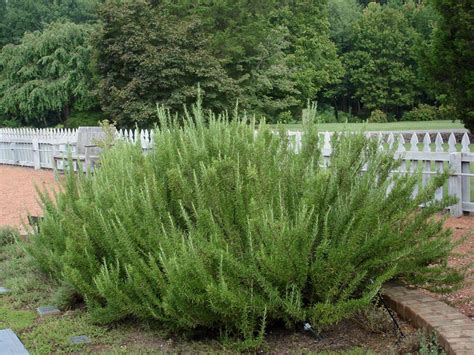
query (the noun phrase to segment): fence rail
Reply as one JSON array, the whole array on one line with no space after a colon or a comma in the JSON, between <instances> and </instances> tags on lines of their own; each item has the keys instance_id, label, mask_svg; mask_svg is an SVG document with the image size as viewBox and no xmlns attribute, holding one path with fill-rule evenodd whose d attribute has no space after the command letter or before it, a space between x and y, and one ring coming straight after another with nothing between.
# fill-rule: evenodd
<instances>
[{"instance_id":1,"label":"fence rail","mask_svg":"<svg viewBox=\"0 0 474 355\"><path fill-rule=\"evenodd\" d=\"M474 204L471 198L471 179L474 175L471 169L471 163L474 163L474 153L471 153L471 143L467 132L461 135L452 133L422 133L418 132L410 134L404 133L375 133L367 132L367 135L377 138L381 150L395 149L395 156L403 160L398 173L412 173L420 169L422 170L422 184L426 186L430 177L446 168L450 170L449 180L446 188L437 191L434 198L441 199L445 193L458 198L458 203L450 207L451 213L456 216L460 216L464 212L474 212ZM38 169L44 168L53 169L53 156L70 150L74 154L77 141L77 129L12 129L2 128L0 132L0 164L4 164L31 167ZM118 138L133 142L140 141L144 150L150 149L153 144L152 132L148 130L121 130L117 132ZM320 144L325 163L329 161L332 152L331 143L331 132L320 133ZM290 143L298 152L301 146L303 132L297 131L289 131Z\"/></svg>"}]
</instances>

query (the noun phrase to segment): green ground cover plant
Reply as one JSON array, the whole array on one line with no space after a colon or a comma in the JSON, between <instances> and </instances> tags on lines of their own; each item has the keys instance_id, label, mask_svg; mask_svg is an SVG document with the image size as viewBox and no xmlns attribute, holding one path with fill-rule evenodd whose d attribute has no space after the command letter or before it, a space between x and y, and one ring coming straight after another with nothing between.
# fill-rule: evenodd
<instances>
[{"instance_id":1,"label":"green ground cover plant","mask_svg":"<svg viewBox=\"0 0 474 355\"><path fill-rule=\"evenodd\" d=\"M236 113L229 124L229 117L204 114L199 103L181 119L159 107L160 127L155 130L153 151L143 154L140 146L119 141L102 155L100 168L92 174L77 174L70 170L65 176L64 189L51 200L48 194L41 194L45 214L40 226L40 233L34 236L28 249L43 271L58 282L69 285L84 299L92 317L98 322L108 323L125 319L159 322L165 329L189 333L210 332L224 339L238 339L243 349L262 345L267 327L274 324L284 324L289 328L308 322L317 330L336 323L369 306L383 283L394 278L427 287L446 289L457 284L463 276L447 267L447 258L454 246L442 220L432 217L454 201L447 199L434 201L434 192L446 182L447 173L437 176L413 198L413 190L420 177L416 175L391 175L398 166L391 153L379 151L377 142L369 140L361 134L334 135L333 154L329 166L323 167L315 124L306 121L301 151L295 152L283 128L276 134L264 124L258 126Z\"/></svg>"},{"instance_id":2,"label":"green ground cover plant","mask_svg":"<svg viewBox=\"0 0 474 355\"><path fill-rule=\"evenodd\" d=\"M0 246L8 245L9 244L13 244L18 236L18 232L14 229L10 227L0 227Z\"/></svg>"}]
</instances>

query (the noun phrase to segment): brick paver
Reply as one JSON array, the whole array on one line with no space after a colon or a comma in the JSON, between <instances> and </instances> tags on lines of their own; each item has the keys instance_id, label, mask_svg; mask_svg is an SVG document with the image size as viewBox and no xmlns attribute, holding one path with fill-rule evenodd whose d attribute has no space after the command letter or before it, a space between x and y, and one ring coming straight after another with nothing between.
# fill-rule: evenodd
<instances>
[{"instance_id":1,"label":"brick paver","mask_svg":"<svg viewBox=\"0 0 474 355\"><path fill-rule=\"evenodd\" d=\"M417 327L426 329L435 333L438 337L439 343L446 350L448 354L474 354L474 322L468 317L462 314L454 308L425 294L421 291L416 289L410 289L400 286L389 285L384 287L383 292L384 298L392 309L396 311L400 317L410 322Z\"/></svg>"}]
</instances>

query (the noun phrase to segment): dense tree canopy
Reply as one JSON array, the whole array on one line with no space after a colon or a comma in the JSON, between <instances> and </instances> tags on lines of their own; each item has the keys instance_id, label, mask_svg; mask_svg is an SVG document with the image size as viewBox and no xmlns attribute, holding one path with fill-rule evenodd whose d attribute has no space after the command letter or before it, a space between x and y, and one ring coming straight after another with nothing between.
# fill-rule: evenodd
<instances>
[{"instance_id":1,"label":"dense tree canopy","mask_svg":"<svg viewBox=\"0 0 474 355\"><path fill-rule=\"evenodd\" d=\"M96 94L94 82L94 69L91 64L93 48L90 39L95 27L91 25L68 23L54 23L47 26L43 32L27 33L18 45L6 45L0 53L0 112L7 117L21 118L22 124L44 125L51 123L63 122L69 115L72 109L87 110L97 105Z\"/></svg>"},{"instance_id":2,"label":"dense tree canopy","mask_svg":"<svg viewBox=\"0 0 474 355\"><path fill-rule=\"evenodd\" d=\"M81 105L82 99L74 99L59 110L57 97L48 97L49 106L34 96L38 91L24 91L23 102L14 104L11 92L18 92L25 79L15 80L12 67L5 64L0 67L2 110L0 114L0 126L6 122L51 125L64 120L71 109L76 125L89 114L78 110L93 109L95 113L117 121L122 126L152 126L156 120L156 104L163 105L173 110L180 110L196 98L199 85L203 93L203 107L220 111L238 103L241 109L272 122L298 120L302 109L308 101L317 102L321 120L338 120L342 113L345 120L366 120L374 110L382 110L388 120L415 119L420 109L434 113L429 117L461 118L468 122L473 120L473 5L468 1L440 0L259 0L180 0L0 0L0 56L6 64L11 56L19 56L29 38L44 38L52 35L48 23L71 23L98 30L83 32L88 39L86 54L81 54L86 75L92 77L82 89L89 91L87 97L100 97L99 105ZM65 68L72 68L78 54L77 48L70 47L61 59ZM44 73L42 62L33 61L32 57L24 60L31 72ZM71 35L66 28L56 24L59 37ZM61 46L69 48L65 41Z\"/></svg>"},{"instance_id":3,"label":"dense tree canopy","mask_svg":"<svg viewBox=\"0 0 474 355\"><path fill-rule=\"evenodd\" d=\"M364 11L362 17L355 24L352 37L352 50L345 56L346 64L351 82L355 87L355 95L369 110L380 109L386 111L397 112L400 108L412 105L416 94L415 81L415 59L413 55L413 50L415 35L407 20L400 11L392 8L383 8L380 4L371 3Z\"/></svg>"},{"instance_id":4,"label":"dense tree canopy","mask_svg":"<svg viewBox=\"0 0 474 355\"><path fill-rule=\"evenodd\" d=\"M148 2L140 0L123 4L110 2L102 10L103 29L100 37L99 56L99 66L103 79L100 86L103 109L124 126L132 126L136 123L142 126L149 126L156 122L156 104L162 104L175 110L196 100L198 83L204 93L206 107L214 109L223 109L236 92L237 88L232 79L228 77L219 60L210 53L199 19L190 17L185 20L161 12L159 8L151 6Z\"/></svg>"},{"instance_id":5,"label":"dense tree canopy","mask_svg":"<svg viewBox=\"0 0 474 355\"><path fill-rule=\"evenodd\" d=\"M76 23L91 22L97 20L97 10L100 0L62 0L58 1L46 0L0 0L0 47L9 43L19 43L25 32L32 32L43 29L45 24L62 19L71 21Z\"/></svg>"},{"instance_id":6,"label":"dense tree canopy","mask_svg":"<svg viewBox=\"0 0 474 355\"><path fill-rule=\"evenodd\" d=\"M467 128L474 132L474 3L469 0L432 0L434 6L440 15L441 19L433 36L433 50L429 58L430 62L430 69L438 88L438 92L444 94L442 100L454 106L457 112L465 122Z\"/></svg>"}]
</instances>

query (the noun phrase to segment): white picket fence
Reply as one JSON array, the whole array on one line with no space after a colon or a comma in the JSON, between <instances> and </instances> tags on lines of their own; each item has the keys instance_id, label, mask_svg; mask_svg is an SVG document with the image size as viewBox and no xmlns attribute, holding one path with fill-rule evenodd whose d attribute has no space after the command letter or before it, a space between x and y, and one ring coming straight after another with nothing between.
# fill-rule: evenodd
<instances>
[{"instance_id":1,"label":"white picket fence","mask_svg":"<svg viewBox=\"0 0 474 355\"><path fill-rule=\"evenodd\" d=\"M16 165L38 169L44 168L49 169L53 169L53 156L61 153L65 154L69 151L74 155L76 146L78 129L40 129L22 128L18 129L0 128L0 164ZM151 132L147 130L120 130L117 137L123 139L134 142L139 139L144 149L149 149L153 145Z\"/></svg>"},{"instance_id":2,"label":"white picket fence","mask_svg":"<svg viewBox=\"0 0 474 355\"><path fill-rule=\"evenodd\" d=\"M464 212L474 212L474 204L471 200L470 178L474 176L471 172L471 164L474 160L469 137L466 133L457 139L455 134L451 133L445 142L441 133L411 133L409 141L405 138L408 134L380 133L376 134L368 132L369 135L378 137L381 150L395 148L397 157L402 159L401 173L412 173L418 169L422 169L422 184L428 183L430 177L448 167L451 171L446 192L444 188L436 192L436 198L440 199L445 193L458 198L458 203L450 208L452 214L459 217ZM74 153L77 140L77 129L15 129L1 128L0 133L0 164L16 165L27 167L53 169L53 155L70 151ZM152 132L147 130L121 130L117 132L118 138L133 142L139 140L144 150L152 149L153 141ZM331 153L331 132L321 133L320 143L325 162L329 161ZM289 131L290 142L297 151L300 149L303 133L299 131Z\"/></svg>"}]
</instances>

